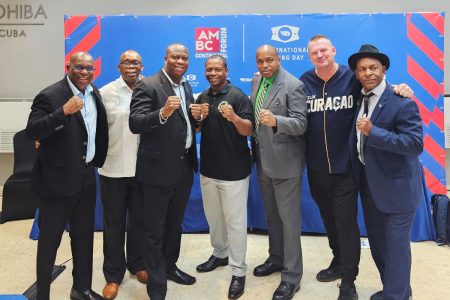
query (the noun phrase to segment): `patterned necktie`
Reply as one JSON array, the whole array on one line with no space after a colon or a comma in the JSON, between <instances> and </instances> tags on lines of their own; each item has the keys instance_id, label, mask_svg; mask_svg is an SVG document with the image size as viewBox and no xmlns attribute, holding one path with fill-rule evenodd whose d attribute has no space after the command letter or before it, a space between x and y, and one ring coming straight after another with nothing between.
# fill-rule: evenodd
<instances>
[{"instance_id":1,"label":"patterned necktie","mask_svg":"<svg viewBox=\"0 0 450 300\"><path fill-rule=\"evenodd\" d=\"M258 96L255 103L255 108L254 112L255 118L255 128L254 133L253 135L256 143L258 143L258 131L260 118L259 115L267 93L269 89L270 84L269 80L263 79L262 88L261 86L261 91Z\"/></svg>"},{"instance_id":2,"label":"patterned necktie","mask_svg":"<svg viewBox=\"0 0 450 300\"><path fill-rule=\"evenodd\" d=\"M363 104L363 112L362 117L368 117L369 110L368 109L369 100L374 94L375 93L371 92L366 95L363 95L362 106ZM364 163L363 146L366 138L367 138L361 131L360 134L360 153L361 161L364 165Z\"/></svg>"}]
</instances>

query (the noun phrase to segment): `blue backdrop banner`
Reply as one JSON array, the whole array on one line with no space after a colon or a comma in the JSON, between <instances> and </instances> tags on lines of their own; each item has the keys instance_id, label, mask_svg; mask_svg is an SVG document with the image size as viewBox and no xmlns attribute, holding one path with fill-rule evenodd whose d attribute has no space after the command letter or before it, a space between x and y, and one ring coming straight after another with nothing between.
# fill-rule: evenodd
<instances>
[{"instance_id":1,"label":"blue backdrop banner","mask_svg":"<svg viewBox=\"0 0 450 300\"><path fill-rule=\"evenodd\" d=\"M359 49L362 44L369 43L375 45L390 57L391 66L387 74L387 81L394 83L407 83L415 92L414 100L418 103L424 123L425 151L421 157L424 168L424 196L414 224L412 240L431 240L434 234L430 211L429 196L434 193L445 193L445 158L443 128L443 89L444 13L430 13L322 14L290 15L233 15L211 16L65 16L65 37L66 61L75 51L88 51L94 56L96 68L95 83L100 87L120 76L117 68L120 54L129 48L139 52L143 58L145 77L154 74L163 66L166 46L173 43L181 43L187 46L190 52L189 68L185 76L192 86L195 93L199 93L209 87L204 75L204 65L207 58L215 53L227 57L230 81L249 95L251 78L256 71L255 52L261 44L271 44L277 48L283 67L297 77L312 67L308 58L307 42L315 34L325 34L331 39L337 50L336 61L341 64L347 64L347 58ZM197 175L188 205L183 226L184 231L208 230L203 211L199 182ZM325 232L318 211L310 195L306 176L303 181L302 204L302 231L307 232ZM248 206L248 216L249 227L266 228L257 180L254 171L251 178ZM360 214L359 221L364 235L364 227Z\"/></svg>"}]
</instances>

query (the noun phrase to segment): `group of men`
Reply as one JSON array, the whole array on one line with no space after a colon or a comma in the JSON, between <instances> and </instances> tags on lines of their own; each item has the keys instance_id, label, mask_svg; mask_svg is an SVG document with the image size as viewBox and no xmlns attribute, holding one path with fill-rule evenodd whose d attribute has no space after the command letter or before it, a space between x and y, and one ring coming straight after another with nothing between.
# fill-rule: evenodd
<instances>
[{"instance_id":1,"label":"group of men","mask_svg":"<svg viewBox=\"0 0 450 300\"><path fill-rule=\"evenodd\" d=\"M211 86L195 100L189 82L184 78L189 62L188 48L176 43L167 47L163 66L157 74L142 79L142 58L136 51L128 50L121 55L118 67L121 76L98 91L92 83L95 68L92 56L83 52L73 54L67 66L67 77L40 92L34 100L27 127L28 137L39 141L37 162L33 171L33 182L40 197L40 234L37 257L37 300L49 299L51 273L65 225L69 222L73 261L73 285L69 299L114 299L127 269L146 285L151 300L166 299L167 280L186 285L194 284L197 279L177 268L181 239L181 224L193 181L193 174L198 168L195 132L201 131L200 158L200 177L205 214L210 228L212 254L207 261L197 266L197 272L209 272L221 266L229 265L233 271L227 298L237 299L244 293L247 265L245 260L247 244L247 199L252 160L256 165L269 236L269 256L264 263L255 267L252 274L258 277L281 271L281 280L271 299L280 300L291 299L300 288L303 266L300 234L302 176L306 164L311 193L319 208L333 254L331 265L317 274L317 280L325 282L341 278L338 300L358 300L355 284L360 256L360 237L357 222L357 195L361 194L365 220L373 257L380 274L383 290L372 295L371 299L408 299L411 294L410 282L411 254L409 242L414 214L419 202L421 190L421 168L418 157L423 148L421 120L416 103L393 93L394 88L384 80L390 64L389 58L372 45L365 45L348 59L349 67L337 64L334 59L336 50L327 36L317 35L308 42L309 56L314 68L297 78L282 68L276 48L266 44L256 50L256 62L259 73L252 80L250 99L229 81L226 59L216 54L205 61L205 76ZM91 289L94 213L96 192L94 167L99 167L104 217L104 259L103 270L106 282L102 297ZM395 92L409 97L411 90L401 84ZM251 151L246 137L251 137ZM124 250L127 229L126 256Z\"/></svg>"}]
</instances>

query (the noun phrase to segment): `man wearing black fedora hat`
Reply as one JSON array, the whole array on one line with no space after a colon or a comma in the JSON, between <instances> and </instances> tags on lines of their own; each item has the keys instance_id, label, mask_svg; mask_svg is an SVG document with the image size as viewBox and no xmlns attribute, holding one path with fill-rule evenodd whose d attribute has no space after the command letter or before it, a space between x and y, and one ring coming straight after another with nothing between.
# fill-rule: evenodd
<instances>
[{"instance_id":1,"label":"man wearing black fedora hat","mask_svg":"<svg viewBox=\"0 0 450 300\"><path fill-rule=\"evenodd\" d=\"M372 256L379 271L384 289L371 296L370 300L383 299L407 300L411 295L410 281L411 261L410 236L415 213L420 201L422 192L422 172L419 156L423 150L422 121L417 104L413 101L394 94L392 85L385 81L385 74L390 65L389 57L371 45L363 45L358 52L350 56L348 60L349 65L362 85L362 100L359 105L351 138L352 164L359 184L367 232L371 248Z\"/></svg>"}]
</instances>

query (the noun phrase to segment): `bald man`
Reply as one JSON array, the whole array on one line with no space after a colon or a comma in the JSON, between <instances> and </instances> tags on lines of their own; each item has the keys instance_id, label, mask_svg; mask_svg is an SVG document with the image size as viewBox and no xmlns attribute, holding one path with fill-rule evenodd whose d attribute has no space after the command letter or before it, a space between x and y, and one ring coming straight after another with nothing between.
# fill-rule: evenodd
<instances>
[{"instance_id":1,"label":"bald man","mask_svg":"<svg viewBox=\"0 0 450 300\"><path fill-rule=\"evenodd\" d=\"M103 298L108 299L115 299L118 293L119 286L123 279L127 268L141 283L147 283L147 277L141 251L141 215L142 197L135 176L136 161L139 142L139 135L131 133L128 123L129 118L131 97L136 83L139 79L143 67L141 55L133 50L128 50L121 54L118 66L120 77L101 88L100 91L107 115L109 134L109 144L107 157L104 165L99 170L103 209L103 251L104 255L103 268L106 284L103 290ZM124 250L125 242L126 235L126 255Z\"/></svg>"},{"instance_id":2,"label":"bald man","mask_svg":"<svg viewBox=\"0 0 450 300\"><path fill-rule=\"evenodd\" d=\"M70 300L104 299L91 289L92 273L93 233L94 228L96 193L95 167L101 167L105 160L108 144L108 131L106 113L98 90L92 83L95 69L93 57L88 53L79 52L72 55L66 67L68 74L60 81L46 88L35 97L31 109L26 130L28 137L40 141L32 177L32 186L39 195L39 220L40 233L37 250L37 300L48 300L50 296L51 275L57 252L66 225L69 221L73 264L73 284L70 295Z\"/></svg>"},{"instance_id":3,"label":"bald man","mask_svg":"<svg viewBox=\"0 0 450 300\"><path fill-rule=\"evenodd\" d=\"M142 80L137 83L132 97L129 124L132 132L141 135L136 168L136 177L143 195L143 214L144 242L143 255L148 274L147 292L152 300L165 299L167 291L167 278L179 284L190 285L194 284L196 279L180 270L176 265L179 256L181 237L181 224L193 182L193 170L197 171L197 158L195 134L195 122L189 111L189 105L194 102L191 86L183 76L188 68L189 60L188 49L182 44L172 44L166 50L164 67L156 74Z\"/></svg>"},{"instance_id":4,"label":"bald man","mask_svg":"<svg viewBox=\"0 0 450 300\"><path fill-rule=\"evenodd\" d=\"M281 270L281 281L273 296L273 300L280 300L291 299L299 289L303 271L300 235L300 223L301 184L305 161L305 144L304 135L307 125L306 99L303 83L281 67L277 51L273 46L263 45L256 50L256 62L260 74L252 78L251 99L254 105L255 127L252 141L260 187L265 209L269 238L269 257L265 262L254 269L254 276L266 276Z\"/></svg>"}]
</instances>

